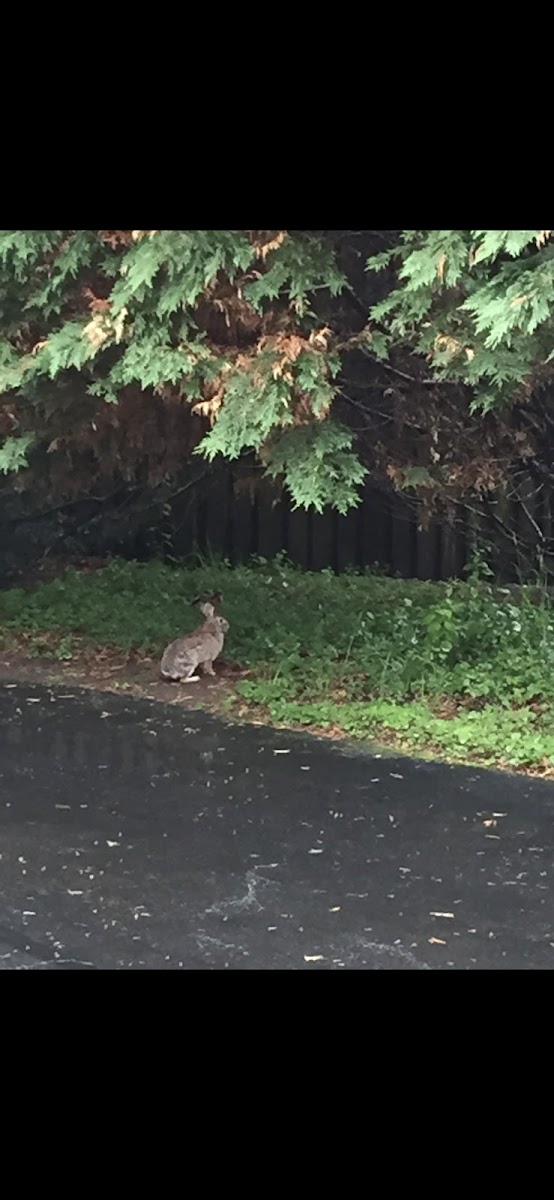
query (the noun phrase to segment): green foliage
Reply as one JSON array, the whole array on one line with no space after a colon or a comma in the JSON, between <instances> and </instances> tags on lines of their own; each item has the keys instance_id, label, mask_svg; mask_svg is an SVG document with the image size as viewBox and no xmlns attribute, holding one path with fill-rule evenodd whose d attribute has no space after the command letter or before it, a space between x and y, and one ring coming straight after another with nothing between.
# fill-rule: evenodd
<instances>
[{"instance_id":1,"label":"green foliage","mask_svg":"<svg viewBox=\"0 0 554 1200\"><path fill-rule=\"evenodd\" d=\"M320 428L313 425L289 432L283 435L273 451L268 470L271 475L282 474L290 480L290 487L295 499L295 507L313 507L320 513L326 505L333 506L342 514L359 503L358 489L366 473L365 468L351 452L353 437L352 432L334 421Z\"/></svg>"},{"instance_id":2,"label":"green foliage","mask_svg":"<svg viewBox=\"0 0 554 1200\"><path fill-rule=\"evenodd\" d=\"M287 292L297 312L304 315L308 306L308 295L323 285L327 286L333 295L338 295L344 284L344 277L337 267L332 249L317 235L307 232L285 240L279 254L274 256L270 270L254 283L249 283L244 291L248 299L258 311L263 311L264 300L277 298L283 291Z\"/></svg>"},{"instance_id":3,"label":"green foliage","mask_svg":"<svg viewBox=\"0 0 554 1200\"><path fill-rule=\"evenodd\" d=\"M552 356L554 336L554 244L550 240L552 231L478 231L403 231L396 251L370 259L368 267L374 272L395 263L398 283L372 311L372 317L390 349L402 346L426 357L439 379L467 384L474 390L473 408L485 411L528 394L533 384L545 382L544 368Z\"/></svg>"},{"instance_id":4,"label":"green foliage","mask_svg":"<svg viewBox=\"0 0 554 1200\"><path fill-rule=\"evenodd\" d=\"M0 447L0 472L7 474L11 472L16 472L26 465L28 452L34 440L33 435L25 435L18 437L8 437Z\"/></svg>"},{"instance_id":5,"label":"green foliage","mask_svg":"<svg viewBox=\"0 0 554 1200\"><path fill-rule=\"evenodd\" d=\"M500 764L515 767L554 763L554 735L552 731L552 708L540 719L531 708L519 708L515 711L499 709L495 705L473 711L461 710L453 719L435 715L428 705L421 702L406 704L384 700L375 700L367 703L351 702L290 703L286 701L272 704L272 716L278 721L322 728L337 726L350 736L358 738L387 738L407 751L462 762L475 758L488 765ZM242 689L254 700L260 690L255 685L243 684Z\"/></svg>"},{"instance_id":6,"label":"green foliage","mask_svg":"<svg viewBox=\"0 0 554 1200\"><path fill-rule=\"evenodd\" d=\"M158 655L171 639L194 628L199 614L190 603L196 595L222 591L230 629L223 655L249 671L237 689L244 703L263 707L274 721L323 727L336 726L356 737L391 737L398 745L459 759L477 756L484 761L517 765L554 764L554 614L549 596L540 590L519 589L517 594L490 586L482 563L474 563L467 583L438 584L351 573L336 577L330 570L316 574L295 569L282 557L271 563L259 560L250 566L232 569L218 560L173 570L156 562L141 564L114 561L107 569L87 576L74 571L29 593L17 588L0 594L0 627L6 640L18 632L41 653L52 652L52 634L59 634L55 652L62 661L73 657L79 635L97 646L111 645Z\"/></svg>"},{"instance_id":7,"label":"green foliage","mask_svg":"<svg viewBox=\"0 0 554 1200\"><path fill-rule=\"evenodd\" d=\"M276 347L260 352L250 365L242 363L231 373L226 386L224 406L214 426L198 449L211 460L219 453L236 459L245 450L263 448L266 460L273 464L278 460L297 501L297 496L286 467L286 455L277 453L281 441L276 437L277 456L267 445L269 439L280 431L294 427L292 440L295 444L297 457L303 456L305 468L308 460L304 434L309 431L314 442L322 435L317 421L331 406L334 394L331 380L338 370L338 362L307 345L293 361L285 359ZM308 399L310 412L314 418L306 424L297 425L297 409L294 397L295 390ZM252 374L259 376L253 387Z\"/></svg>"},{"instance_id":8,"label":"green foliage","mask_svg":"<svg viewBox=\"0 0 554 1200\"><path fill-rule=\"evenodd\" d=\"M369 260L370 272L388 271L383 298L370 308L340 264L357 258L341 255L340 244L369 231L119 230L52 230L48 231L0 231L0 435L19 438L17 455L11 442L0 451L0 471L19 470L25 461L23 437L38 450L34 462L47 462L53 476L78 471L78 461L104 462L113 472L122 452L142 465L155 436L145 405L170 403L187 413L187 431L175 437L165 460L160 433L155 482L173 477L194 448L210 461L219 454L231 460L251 451L289 489L296 505L319 510L328 503L342 513L357 503L366 468L432 504L430 497L493 487L528 450L508 438L499 418L479 450L480 469L466 470L473 456L462 434L474 437L473 411L486 413L531 396L554 373L554 245L548 230L407 230L385 233L392 246ZM348 351L357 348L367 354L367 377L355 379L353 396L345 385ZM425 383L459 383L451 409L440 405L441 391L429 388L419 404L417 385L425 359ZM389 390L391 370L400 387L387 435L378 398ZM125 437L117 435L118 417L106 407L125 400ZM134 398L137 421L133 428L129 398ZM357 432L352 437L343 425L349 420ZM409 441L407 429L422 433ZM337 416L338 393L345 402Z\"/></svg>"},{"instance_id":9,"label":"green foliage","mask_svg":"<svg viewBox=\"0 0 554 1200\"><path fill-rule=\"evenodd\" d=\"M126 388L166 396L172 388L174 401L198 407L192 421L210 420L197 451L211 459L218 453L232 459L249 449L260 454L270 474L281 474L296 503L308 507L330 503L343 511L357 500L357 486L363 476L352 441L339 426L332 432L332 407L339 361L328 329L322 329L311 308L314 294L324 289L336 296L345 282L324 231L56 231L0 231L0 401L8 399L21 433L37 434L36 441L56 453L78 411L90 430L105 403L116 403ZM19 469L23 462L9 443L2 450L2 470ZM73 409L59 399L70 387L76 395ZM82 394L90 401L83 410Z\"/></svg>"}]
</instances>

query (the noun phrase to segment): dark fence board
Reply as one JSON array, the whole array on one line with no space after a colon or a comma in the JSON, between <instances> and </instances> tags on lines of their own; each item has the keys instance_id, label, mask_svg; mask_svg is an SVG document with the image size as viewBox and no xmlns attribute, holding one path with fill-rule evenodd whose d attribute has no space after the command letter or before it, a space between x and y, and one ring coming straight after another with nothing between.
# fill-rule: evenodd
<instances>
[{"instance_id":1,"label":"dark fence board","mask_svg":"<svg viewBox=\"0 0 554 1200\"><path fill-rule=\"evenodd\" d=\"M357 565L358 546L357 523L357 513L344 516L337 513L335 527L335 561L332 565L339 571L349 567ZM325 520L325 516L320 519Z\"/></svg>"},{"instance_id":2,"label":"dark fence board","mask_svg":"<svg viewBox=\"0 0 554 1200\"><path fill-rule=\"evenodd\" d=\"M443 579L460 577L475 545L494 545L491 563L500 578L518 578L528 573L530 560L541 547L547 549L547 561L552 568L554 560L552 499L545 489L537 492L530 481L523 493L524 507L500 493L487 502L474 497L467 508L455 509L453 522L434 522L426 529L419 527L417 510L413 500L367 486L359 506L344 517L330 509L320 514L292 509L290 498L266 484L251 490L235 486L240 475L230 470L211 482L207 489L189 491L174 511L174 549L179 556L196 549L225 555L234 563L246 562L252 554L271 559L282 550L303 568L319 570L327 567L340 571L352 566L360 568L376 565L406 578ZM517 538L504 534L501 523L512 524L516 518ZM534 523L544 532L543 542Z\"/></svg>"},{"instance_id":3,"label":"dark fence board","mask_svg":"<svg viewBox=\"0 0 554 1200\"><path fill-rule=\"evenodd\" d=\"M290 511L289 515L287 544L284 548L293 560L308 568L311 566L311 527L310 515L306 510L300 509Z\"/></svg>"},{"instance_id":4,"label":"dark fence board","mask_svg":"<svg viewBox=\"0 0 554 1200\"><path fill-rule=\"evenodd\" d=\"M312 541L312 569L320 569L333 566L335 558L336 526L335 513L317 515L313 516L311 533Z\"/></svg>"},{"instance_id":5,"label":"dark fence board","mask_svg":"<svg viewBox=\"0 0 554 1200\"><path fill-rule=\"evenodd\" d=\"M227 553L227 536L228 518L231 510L228 503L229 493L229 480L224 474L217 474L206 495L206 548L211 554L223 556Z\"/></svg>"},{"instance_id":6,"label":"dark fence board","mask_svg":"<svg viewBox=\"0 0 554 1200\"><path fill-rule=\"evenodd\" d=\"M412 514L400 497L392 497L391 564L398 573L405 577L413 577L417 566L417 552L416 527Z\"/></svg>"},{"instance_id":7,"label":"dark fence board","mask_svg":"<svg viewBox=\"0 0 554 1200\"><path fill-rule=\"evenodd\" d=\"M264 490L259 493L258 502L257 543L256 552L264 558L271 559L284 548L284 535L283 504L270 492Z\"/></svg>"}]
</instances>

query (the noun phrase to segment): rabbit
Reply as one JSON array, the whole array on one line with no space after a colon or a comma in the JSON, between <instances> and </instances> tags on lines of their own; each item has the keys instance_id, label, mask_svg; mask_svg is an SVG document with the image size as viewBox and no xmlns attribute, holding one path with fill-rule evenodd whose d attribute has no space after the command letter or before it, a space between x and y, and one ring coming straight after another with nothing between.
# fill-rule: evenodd
<instances>
[{"instance_id":1,"label":"rabbit","mask_svg":"<svg viewBox=\"0 0 554 1200\"><path fill-rule=\"evenodd\" d=\"M223 616L215 615L214 606L210 603L203 603L199 607L205 618L205 622L190 634L180 637L168 645L163 654L161 662L161 673L164 678L187 683L198 681L200 676L193 674L200 664L205 674L215 675L212 664L223 648L225 634L229 628L229 623Z\"/></svg>"}]
</instances>

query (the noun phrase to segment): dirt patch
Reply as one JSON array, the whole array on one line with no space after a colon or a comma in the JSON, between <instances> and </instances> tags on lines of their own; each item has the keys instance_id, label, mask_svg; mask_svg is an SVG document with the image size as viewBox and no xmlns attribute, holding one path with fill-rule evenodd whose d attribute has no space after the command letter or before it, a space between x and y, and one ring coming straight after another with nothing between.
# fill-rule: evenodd
<instances>
[{"instance_id":1,"label":"dirt patch","mask_svg":"<svg viewBox=\"0 0 554 1200\"><path fill-rule=\"evenodd\" d=\"M215 712L225 710L239 680L249 674L237 664L219 659L215 665L216 677L201 676L197 682L186 685L170 683L160 678L158 658L142 655L135 651L126 652L115 646L92 647L85 639L72 635L72 643L78 648L69 660L61 660L55 652L61 637L57 632L40 634L42 653L36 655L37 635L13 634L13 644L0 647L0 680L31 683L66 684L70 681L83 687L149 698L163 703L182 704ZM64 576L68 569L78 570L81 574L92 574L106 569L112 560L108 558L55 555L45 558L6 582L5 587L19 587L30 590Z\"/></svg>"},{"instance_id":2,"label":"dirt patch","mask_svg":"<svg viewBox=\"0 0 554 1200\"><path fill-rule=\"evenodd\" d=\"M71 661L61 662L47 655L32 659L23 647L0 649L0 680L35 682L50 684L66 684L70 681L83 687L133 695L173 704L185 704L189 707L220 711L234 694L236 684L246 673L235 664L223 661L215 663L216 677L201 676L198 682L185 685L170 683L160 678L158 660L108 647L95 651L83 650L82 656L74 657Z\"/></svg>"}]
</instances>

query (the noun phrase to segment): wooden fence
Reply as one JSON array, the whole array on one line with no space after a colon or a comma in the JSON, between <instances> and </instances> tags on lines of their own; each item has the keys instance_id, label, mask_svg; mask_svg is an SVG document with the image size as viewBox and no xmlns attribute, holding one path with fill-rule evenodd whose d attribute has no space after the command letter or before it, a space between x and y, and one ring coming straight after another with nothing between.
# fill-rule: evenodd
<instances>
[{"instance_id":1,"label":"wooden fence","mask_svg":"<svg viewBox=\"0 0 554 1200\"><path fill-rule=\"evenodd\" d=\"M360 506L344 517L329 509L321 515L293 509L287 494L279 497L268 484L249 492L240 473L231 469L209 476L205 487L188 489L181 506L174 509L169 536L174 553L182 557L195 550L223 555L233 563L245 562L254 554L270 559L283 550L295 562L309 570L329 567L339 571L351 566L358 568L377 565L405 578L446 579L461 576L476 543L488 548L488 556L497 578L512 581L526 579L541 559L554 575L554 509L543 491L540 496L530 487L523 501L475 501L460 507L454 524L436 521L427 528L422 528L413 500L367 485Z\"/></svg>"},{"instance_id":2,"label":"wooden fence","mask_svg":"<svg viewBox=\"0 0 554 1200\"><path fill-rule=\"evenodd\" d=\"M361 505L344 517L329 509L322 514L293 509L287 495L278 498L269 487L250 494L241 488L236 476L230 471L212 478L205 490L191 491L181 507L176 509L168 536L177 555L184 556L195 550L223 555L234 563L246 562L253 554L271 559L282 550L296 563L311 570L329 567L339 571L351 566L358 567L377 565L408 578L441 579L461 575L467 556L467 534L463 521L453 526L435 523L427 530L419 527L412 505L401 497L366 488Z\"/></svg>"},{"instance_id":3,"label":"wooden fence","mask_svg":"<svg viewBox=\"0 0 554 1200\"><path fill-rule=\"evenodd\" d=\"M252 472L239 468L207 471L186 480L168 505L156 499L135 511L130 506L88 501L86 497L66 509L71 518L60 528L56 512L35 513L32 506L11 513L6 503L5 521L0 523L0 576L10 572L54 547L62 554L103 556L109 552L143 559L159 555L185 557L196 551L224 556L236 565L255 555L270 559L282 550L303 568L342 570L376 565L402 577L438 580L461 576L476 543L486 549L487 557L498 580L523 581L542 560L554 579L554 508L544 489L520 490L519 500L474 501L458 508L455 523L435 522L423 529L413 502L402 496L367 485L360 506L344 517L329 509L321 515L293 510L288 494L280 495L265 481L251 489Z\"/></svg>"}]
</instances>

